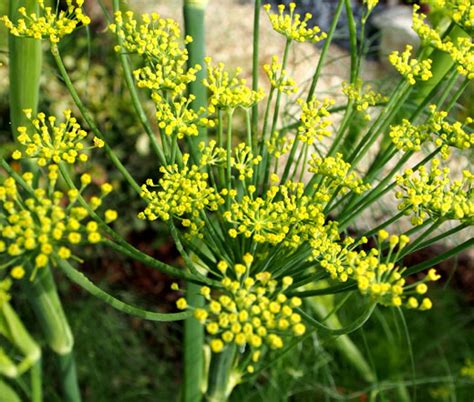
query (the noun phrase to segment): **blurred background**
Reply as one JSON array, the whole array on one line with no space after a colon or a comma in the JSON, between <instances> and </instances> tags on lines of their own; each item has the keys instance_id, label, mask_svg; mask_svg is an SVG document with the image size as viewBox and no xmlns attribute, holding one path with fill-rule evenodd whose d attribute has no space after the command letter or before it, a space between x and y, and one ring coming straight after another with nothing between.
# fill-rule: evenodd
<instances>
[{"instance_id":1,"label":"blurred background","mask_svg":"<svg viewBox=\"0 0 474 402\"><path fill-rule=\"evenodd\" d=\"M438 266L443 278L432 290L434 308L427 312L405 312L405 321L394 311L380 307L364 328L351 335L350 339L315 335L262 374L255 382L240 388L232 397L232 401L367 401L372 389L379 389L379 401L471 401L474 395L474 258L471 250ZM153 323L125 316L89 296L58 275L60 289L75 336L79 376L86 401L174 401L180 391L182 323ZM82 30L65 41L64 46L65 63L77 88L111 145L139 183L157 174L158 162L150 155L147 138L133 112L114 48L114 37L106 30L107 20L103 11L111 9L109 1L85 0L85 7L93 22L88 30ZM164 275L103 248L83 249L84 262L82 269L93 281L127 302L166 312L175 310L174 303L180 294L170 290L172 280ZM121 211L116 227L129 241L141 250L161 260L178 266L181 262L164 225L139 221L135 215L143 205L103 155L97 152L91 163L95 182L112 181L118 190L108 199L109 207ZM242 66L244 76L250 77L253 0L210 0L207 11L207 54L231 67ZM362 71L364 79L382 90L398 79L385 61L388 53L409 43L416 45L416 36L411 29L411 7L396 0L380 3L370 21L366 35L369 47ZM342 16L337 32L337 39L330 49L330 58L317 89L318 95L338 97L341 83L348 78L349 63L346 18ZM75 108L48 55L46 45L39 110L48 114L61 114L65 108ZM9 120L8 48L6 31L0 31L0 153L8 158L13 146ZM320 51L317 46L301 44L293 48L289 70L297 82L305 84L312 73ZM180 0L133 0L122 5L136 12L153 12L182 21ZM313 14L312 22L327 31L336 5L335 0L303 0L297 2L297 12ZM272 31L266 17L262 13L261 64L269 62L272 55L281 55L284 41ZM363 225L352 230L376 226L397 206L386 198L363 219ZM474 89L470 86L455 111L460 120L474 114ZM450 244L440 244L413 255L405 264L413 265L442 252ZM39 332L26 305L20 298L17 305L32 333ZM454 157L455 168L463 168L470 163L472 155ZM52 386L46 392L46 401L60 401L59 392ZM143 95L143 101L151 117L154 107ZM354 1L355 16L360 19L362 5ZM1 1L0 16L7 12L7 1ZM344 324L350 316L350 309L339 317ZM331 305L335 300L319 299L320 305ZM288 99L288 114L295 99ZM46 353L44 368L51 367ZM360 359L348 357L351 350Z\"/></svg>"}]
</instances>

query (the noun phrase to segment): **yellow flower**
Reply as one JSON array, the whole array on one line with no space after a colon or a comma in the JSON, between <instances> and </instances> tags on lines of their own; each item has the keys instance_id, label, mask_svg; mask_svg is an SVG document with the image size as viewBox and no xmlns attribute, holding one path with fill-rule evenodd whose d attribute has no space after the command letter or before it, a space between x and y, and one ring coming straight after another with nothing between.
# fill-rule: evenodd
<instances>
[{"instance_id":1,"label":"yellow flower","mask_svg":"<svg viewBox=\"0 0 474 402\"><path fill-rule=\"evenodd\" d=\"M424 166L420 167L416 173L409 169L406 170L404 174L397 177L396 181L401 190L396 193L396 197L401 200L398 208L412 215L412 225L421 225L427 218L446 220L457 220L468 223L472 222L474 218L474 201L471 196L474 179L474 175L468 171L463 171L463 178L456 180L451 180L449 176L450 168L439 169L440 161L437 159L432 159L430 171Z\"/></svg>"},{"instance_id":2,"label":"yellow flower","mask_svg":"<svg viewBox=\"0 0 474 402\"><path fill-rule=\"evenodd\" d=\"M60 10L58 12L56 7L45 6L44 0L38 0L37 3L39 7L39 14L34 13L27 15L25 8L21 7L18 11L23 18L19 18L15 24L6 16L1 17L0 19L13 36L24 37L38 39L48 39L52 44L56 44L64 37L70 34L80 26L86 26L90 24L90 18L83 13L82 8L83 0L66 0L66 11Z\"/></svg>"},{"instance_id":3,"label":"yellow flower","mask_svg":"<svg viewBox=\"0 0 474 402\"><path fill-rule=\"evenodd\" d=\"M342 154L337 153L335 157L330 156L325 158L322 158L313 153L312 158L309 162L309 172L316 174L328 179L329 185L327 188L331 191L331 189L335 189L341 186L344 193L350 190L358 194L362 193L370 188L370 184L364 184L362 180L355 172L351 172L351 165L342 159Z\"/></svg>"},{"instance_id":4,"label":"yellow flower","mask_svg":"<svg viewBox=\"0 0 474 402\"><path fill-rule=\"evenodd\" d=\"M191 234L198 234L203 222L200 216L200 212L205 210L216 211L219 205L223 204L223 198L218 194L214 188L208 185L208 174L200 171L199 167L195 165L188 166L189 154L183 155L183 162L184 166L180 168L176 165L161 166L160 171L163 175L156 186L151 179L147 180L146 184L142 186L142 191L141 195L148 203L147 208L139 214L139 219L155 220L159 218L166 222L173 217L181 218L186 217L190 222L189 229ZM158 190L149 190L154 187L158 187Z\"/></svg>"},{"instance_id":5,"label":"yellow flower","mask_svg":"<svg viewBox=\"0 0 474 402\"><path fill-rule=\"evenodd\" d=\"M24 268L20 265L19 265L17 266L16 266L11 269L10 274L13 278L18 280L23 278L25 274L25 272Z\"/></svg>"},{"instance_id":6,"label":"yellow flower","mask_svg":"<svg viewBox=\"0 0 474 402\"><path fill-rule=\"evenodd\" d=\"M90 243L96 243L102 240L97 222L92 221L86 222L88 215L87 210L83 207L78 205L77 191L64 193L55 189L57 177L51 180L50 174L44 176L52 181L39 180L38 183L32 183L32 172L25 172L23 177L31 187L32 194L25 195L17 188L17 184L12 177L7 178L0 186L0 258L9 258L13 264L15 260L10 257L18 257L32 261L35 269L32 274L33 278L37 269L42 268L55 261L55 257L67 260L73 257L71 250L66 246L80 243L86 235ZM11 275L16 278L21 276L21 270L16 267L11 270ZM42 186L48 187L48 192Z\"/></svg>"},{"instance_id":7,"label":"yellow flower","mask_svg":"<svg viewBox=\"0 0 474 402\"><path fill-rule=\"evenodd\" d=\"M285 337L301 336L305 333L306 327L301 321L301 316L293 311L291 306L296 307L301 305L301 300L297 298L288 299L282 292L294 281L290 276L285 277L281 283L272 279L270 272L261 272L254 277L248 275L254 260L249 253L244 258L244 264L235 264L233 270L226 270L226 276L221 280L222 290L220 296L211 295L210 289L205 286L201 288L201 292L207 300L206 307L194 309L194 316L206 329L207 334L210 338L209 345L214 353L220 353L223 349L225 344L233 343L240 347L247 345L249 356L255 364L259 361L267 346L271 349L282 349ZM187 305L183 298L177 302Z\"/></svg>"},{"instance_id":8,"label":"yellow flower","mask_svg":"<svg viewBox=\"0 0 474 402\"><path fill-rule=\"evenodd\" d=\"M219 339L213 339L210 343L210 345L212 352L217 353L221 353L224 348L224 343Z\"/></svg>"},{"instance_id":9,"label":"yellow flower","mask_svg":"<svg viewBox=\"0 0 474 402\"><path fill-rule=\"evenodd\" d=\"M178 309L183 310L187 309L188 305L185 298L181 298L177 300L176 305Z\"/></svg>"},{"instance_id":10,"label":"yellow flower","mask_svg":"<svg viewBox=\"0 0 474 402\"><path fill-rule=\"evenodd\" d=\"M183 93L189 83L195 81L197 72L202 68L198 65L187 68L188 53L181 40L181 33L178 23L170 19L161 18L159 14L155 13L141 15L141 21L136 19L133 12L127 11L126 13L116 12L114 18L114 23L109 25L109 29L117 34L123 41L122 45L116 46L116 51L131 54L137 54L143 57L144 63L143 67L133 71L139 87L149 89L155 92L169 90L175 95ZM186 37L184 43L186 44L192 41L191 37Z\"/></svg>"},{"instance_id":11,"label":"yellow flower","mask_svg":"<svg viewBox=\"0 0 474 402\"><path fill-rule=\"evenodd\" d=\"M272 64L264 64L263 68L267 76L272 87L281 92L287 94L293 94L299 91L295 81L290 77L288 76L287 72L279 62L277 56L272 56Z\"/></svg>"},{"instance_id":12,"label":"yellow flower","mask_svg":"<svg viewBox=\"0 0 474 402\"><path fill-rule=\"evenodd\" d=\"M108 223L110 223L116 220L118 215L117 211L109 209L107 210L106 210L104 215L105 217L105 221Z\"/></svg>"},{"instance_id":13,"label":"yellow flower","mask_svg":"<svg viewBox=\"0 0 474 402\"><path fill-rule=\"evenodd\" d=\"M389 56L389 61L402 76L407 79L408 83L413 86L416 82L416 79L421 79L422 81L426 81L432 77L431 68L432 61L428 59L420 61L411 57L413 47L410 45L406 45L405 51L401 53L397 51L392 52Z\"/></svg>"},{"instance_id":14,"label":"yellow flower","mask_svg":"<svg viewBox=\"0 0 474 402\"><path fill-rule=\"evenodd\" d=\"M18 127L18 141L24 148L24 153L17 150L11 155L15 160L24 157L35 159L39 166L53 165L62 162L73 164L78 161L83 162L88 159L86 152L93 147L84 147L84 140L87 135L86 131L82 130L75 117L71 117L71 110L65 110L63 114L65 119L63 123L57 124L57 119L53 116L46 117L45 113L40 113L34 118L31 117L31 110L24 110L25 114L29 117L33 129L30 133L25 126Z\"/></svg>"},{"instance_id":15,"label":"yellow flower","mask_svg":"<svg viewBox=\"0 0 474 402\"><path fill-rule=\"evenodd\" d=\"M219 63L214 67L211 57L206 57L205 61L207 68L207 78L202 81L204 85L210 92L208 112L213 113L215 109L229 110L231 111L237 108L241 108L248 109L263 99L265 95L263 89L259 88L256 92L246 85L246 80L239 78L242 69L239 68L232 74L226 71L223 63Z\"/></svg>"},{"instance_id":16,"label":"yellow flower","mask_svg":"<svg viewBox=\"0 0 474 402\"><path fill-rule=\"evenodd\" d=\"M326 118L330 116L328 108L334 104L334 100L326 98L322 101L317 100L316 98L312 98L309 102L306 102L301 99L298 99L298 103L301 107L302 110L300 118L301 124L298 128L298 132L297 139L311 146L316 140L321 141L325 137L330 136L331 132L328 128L332 122Z\"/></svg>"},{"instance_id":17,"label":"yellow flower","mask_svg":"<svg viewBox=\"0 0 474 402\"><path fill-rule=\"evenodd\" d=\"M313 28L309 28L307 23L313 17L308 12L302 20L300 15L294 13L296 7L296 3L289 3L289 13L285 13L285 5L278 5L279 14L270 13L271 7L268 3L264 7L264 8L268 15L273 28L277 32L283 35L290 40L294 40L300 42L308 41L313 43L317 43L327 37L326 33L321 33L319 26L314 26Z\"/></svg>"},{"instance_id":18,"label":"yellow flower","mask_svg":"<svg viewBox=\"0 0 474 402\"><path fill-rule=\"evenodd\" d=\"M369 107L376 106L381 103L388 101L388 98L382 95L371 90L371 86L367 84L364 84L362 80L357 80L356 83L351 84L343 82L342 87L342 92L347 96L349 101L353 102L356 111L361 112L365 112L364 116L366 120L370 120L371 118L370 114L366 112Z\"/></svg>"}]
</instances>

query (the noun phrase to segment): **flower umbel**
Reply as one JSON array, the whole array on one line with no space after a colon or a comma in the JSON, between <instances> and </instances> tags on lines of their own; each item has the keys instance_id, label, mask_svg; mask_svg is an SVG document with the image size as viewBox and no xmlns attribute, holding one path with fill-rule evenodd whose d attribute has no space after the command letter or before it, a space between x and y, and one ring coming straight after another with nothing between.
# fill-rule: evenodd
<instances>
[{"instance_id":1,"label":"flower umbel","mask_svg":"<svg viewBox=\"0 0 474 402\"><path fill-rule=\"evenodd\" d=\"M289 3L289 13L285 13L286 5L279 5L278 8L279 14L270 13L271 8L270 4L265 5L264 8L268 15L273 28L277 32L283 35L288 39L300 42L304 42L308 41L314 43L316 43L326 38L326 33L322 32L318 25L311 28L308 27L308 21L311 21L312 15L308 12L302 20L301 15L295 13L296 3Z\"/></svg>"},{"instance_id":2,"label":"flower umbel","mask_svg":"<svg viewBox=\"0 0 474 402\"><path fill-rule=\"evenodd\" d=\"M62 11L56 12L56 8L45 6L44 0L37 0L40 12L38 16L35 12L28 15L25 8L21 7L18 11L24 17L19 19L15 24L6 16L0 18L13 36L24 37L38 39L48 39L52 44L56 44L64 37L70 34L80 26L86 26L90 24L90 18L83 13L82 6L85 0L66 0L67 11Z\"/></svg>"},{"instance_id":3,"label":"flower umbel","mask_svg":"<svg viewBox=\"0 0 474 402\"><path fill-rule=\"evenodd\" d=\"M93 146L88 147L84 146L84 141L87 136L87 132L81 129L76 118L72 117L70 110L65 110L63 114L66 121L57 124L57 118L53 116L46 117L45 113L40 113L33 119L30 110L25 110L25 114L30 121L34 132L30 133L27 127L18 127L18 142L25 147L24 152L17 150L11 155L15 159L19 159L23 157L27 157L36 160L39 166L43 166L65 162L69 164L73 164L77 161L84 162L88 160L88 156L87 151L95 147L99 148L104 146L104 142L98 138L93 139Z\"/></svg>"},{"instance_id":4,"label":"flower umbel","mask_svg":"<svg viewBox=\"0 0 474 402\"><path fill-rule=\"evenodd\" d=\"M286 276L279 280L274 280L270 272L260 272L253 276L249 274L253 257L248 254L244 256L245 264L237 264L226 270L226 276L221 280L222 289L214 294L208 287L201 287L201 293L207 300L206 307L194 309L194 316L206 329L209 339L210 348L215 353L221 353L227 345L234 344L239 348L240 352L249 356L251 363L245 368L251 372L254 364L257 364L266 353L283 348L286 338L302 336L306 331L306 327L301 321L301 316L295 310L303 303L298 297L288 298L285 294L285 290L292 284L293 280L290 276ZM178 300L179 308L186 308L186 305Z\"/></svg>"},{"instance_id":5,"label":"flower umbel","mask_svg":"<svg viewBox=\"0 0 474 402\"><path fill-rule=\"evenodd\" d=\"M79 191L71 190L65 193L54 189L54 185L49 186L49 192L40 187L33 188L33 173L25 172L22 179L31 187L31 194L23 196L16 183L12 177L7 178L0 187L0 259L8 259L7 265L12 266L21 261L27 260L32 261L35 271L48 265L58 258L66 260L74 258L71 248L77 245L87 243L95 244L103 240L98 225L94 220L88 220L89 215L86 209L78 204ZM102 197L92 197L89 203L94 210L101 205L103 197L109 192L102 190ZM19 277L23 276L17 266L13 268L12 275ZM88 177L83 176L83 183L91 182ZM81 193L86 188L87 184L82 184Z\"/></svg>"},{"instance_id":6,"label":"flower umbel","mask_svg":"<svg viewBox=\"0 0 474 402\"><path fill-rule=\"evenodd\" d=\"M420 61L414 58L410 58L412 53L413 47L409 45L407 45L404 52L400 54L397 50L393 52L389 55L389 61L402 76L407 79L408 83L411 85L415 85L417 78L421 79L422 81L426 81L432 77L431 68L432 61L428 59Z\"/></svg>"}]
</instances>

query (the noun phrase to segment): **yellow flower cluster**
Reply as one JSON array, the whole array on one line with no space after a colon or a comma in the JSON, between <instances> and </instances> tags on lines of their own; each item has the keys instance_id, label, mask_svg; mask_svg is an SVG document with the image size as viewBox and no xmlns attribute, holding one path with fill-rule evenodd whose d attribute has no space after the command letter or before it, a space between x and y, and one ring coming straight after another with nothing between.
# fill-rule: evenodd
<instances>
[{"instance_id":1,"label":"yellow flower cluster","mask_svg":"<svg viewBox=\"0 0 474 402\"><path fill-rule=\"evenodd\" d=\"M182 97L169 103L156 92L153 92L152 97L156 107L156 116L159 128L168 136L175 135L179 140L187 136L196 136L200 133L198 127L214 127L214 120L210 120L203 116L207 109L203 108L196 113L189 105L194 101L195 97L191 94L188 98Z\"/></svg>"},{"instance_id":2,"label":"yellow flower cluster","mask_svg":"<svg viewBox=\"0 0 474 402\"><path fill-rule=\"evenodd\" d=\"M38 39L48 39L52 44L56 44L64 37L72 33L79 25L86 26L90 24L90 18L83 14L82 7L84 0L66 0L66 11L62 11L57 12L57 9L45 5L43 0L37 0L40 12L39 15L35 13L27 14L25 7L21 7L18 11L25 18L19 18L15 24L6 16L0 18L13 36L24 37Z\"/></svg>"},{"instance_id":3,"label":"yellow flower cluster","mask_svg":"<svg viewBox=\"0 0 474 402\"><path fill-rule=\"evenodd\" d=\"M412 53L413 47L410 45L406 45L406 50L400 54L397 50L393 52L389 55L389 61L402 76L407 79L408 83L415 86L416 78L426 81L432 77L431 68L432 61L429 59L420 61L415 58L410 58Z\"/></svg>"},{"instance_id":4,"label":"yellow flower cluster","mask_svg":"<svg viewBox=\"0 0 474 402\"><path fill-rule=\"evenodd\" d=\"M289 40L294 40L300 42L308 41L314 43L321 41L327 37L326 33L321 32L321 30L317 25L310 29L308 26L308 21L313 17L308 12L302 20L300 15L294 13L296 7L296 3L289 3L289 13L285 13L286 6L282 4L278 6L278 14L271 13L271 8L270 4L266 4L264 8L268 15L273 28L277 32L283 35Z\"/></svg>"},{"instance_id":5,"label":"yellow flower cluster","mask_svg":"<svg viewBox=\"0 0 474 402\"><path fill-rule=\"evenodd\" d=\"M246 80L239 78L241 69L237 68L234 74L230 74L226 71L223 63L218 63L215 67L210 57L206 57L205 61L207 68L207 78L203 80L204 86L208 88L210 92L209 105L209 112L214 113L216 108L223 110L233 110L237 108L249 109L264 98L265 94L262 88L254 91L246 85Z\"/></svg>"},{"instance_id":6,"label":"yellow flower cluster","mask_svg":"<svg viewBox=\"0 0 474 402\"><path fill-rule=\"evenodd\" d=\"M474 179L474 175L467 170L463 171L463 175L462 179L451 181L449 176L450 168L439 169L440 163L439 159L434 159L431 164L429 172L423 165L418 171L416 175L411 169L407 169L403 175L396 178L397 184L401 187L401 191L396 193L396 197L402 201L399 205L399 209L403 210L412 215L411 221L413 225L420 225L428 218L446 220L457 220L471 224L474 222L474 191L473 187Z\"/></svg>"},{"instance_id":7,"label":"yellow flower cluster","mask_svg":"<svg viewBox=\"0 0 474 402\"><path fill-rule=\"evenodd\" d=\"M296 297L289 298L283 293L294 282L291 276L285 276L279 281L272 278L271 272L261 272L252 277L249 273L253 257L248 253L244 257L245 264L235 264L231 269L225 261L219 262L218 267L225 275L221 282L222 290L219 294L213 294L208 286L202 287L200 291L207 301L205 308L195 308L194 316L205 328L210 339L209 346L214 353L221 353L228 344L235 344L242 353L248 353L251 363L246 370L253 373L253 364L258 363L267 351L282 349L286 338L303 336L306 331L306 327L302 322L302 317L294 310L302 305L302 300ZM178 308L184 309L188 306L184 298L177 301Z\"/></svg>"},{"instance_id":8,"label":"yellow flower cluster","mask_svg":"<svg viewBox=\"0 0 474 402\"><path fill-rule=\"evenodd\" d=\"M123 41L122 46L118 45L114 48L118 52L123 52L131 54L138 54L144 58L145 66L134 71L138 86L155 91L169 90L175 94L184 92L188 84L196 79L196 73L202 68L198 65L190 68L186 67L188 59L188 52L182 45L180 28L176 21L162 18L156 13L141 15L141 21L136 20L133 12L127 11L126 13L116 12L113 24L109 24L109 29L117 34ZM191 37L186 37L184 42L188 43L192 41Z\"/></svg>"},{"instance_id":9,"label":"yellow flower cluster","mask_svg":"<svg viewBox=\"0 0 474 402\"><path fill-rule=\"evenodd\" d=\"M470 149L474 144L474 133L468 133L463 127L473 123L473 118L467 118L464 123L458 122L450 123L447 119L448 113L444 111L438 111L435 105L430 105L429 109L430 115L425 124L417 125L413 125L408 120L404 119L400 125L391 126L390 135L395 146L399 149L405 151L419 151L423 143L432 138L436 146L441 147L441 153L444 159L448 158L451 146L463 150Z\"/></svg>"},{"instance_id":10,"label":"yellow flower cluster","mask_svg":"<svg viewBox=\"0 0 474 402\"><path fill-rule=\"evenodd\" d=\"M86 209L78 205L79 190L71 190L66 194L51 187L46 191L42 188L32 189L32 194L26 197L22 196L14 179L9 176L0 187L0 258L8 258L7 266L14 266L11 272L12 276L18 279L22 278L25 272L22 264L27 260L33 262L35 270L42 268L53 262L55 257L68 260L73 257L70 247L85 242L94 244L99 242L103 239L96 221L85 221L89 214ZM101 186L102 193L101 197L92 197L89 202L92 208L96 209L102 204L102 200L112 189L111 185L106 183ZM86 174L81 177L81 193L91 181L90 176ZM25 172L22 177L31 188L33 184L33 176L32 172ZM114 220L118 214L112 210L107 210L105 214L108 221Z\"/></svg>"},{"instance_id":11,"label":"yellow flower cluster","mask_svg":"<svg viewBox=\"0 0 474 402\"><path fill-rule=\"evenodd\" d=\"M324 224L324 216L320 205L316 199L304 195L304 184L299 182L288 182L278 186L274 185L266 192L265 197L254 197L255 186L248 186L249 195L244 195L240 200L234 199L229 210L223 214L225 220L234 226L228 232L231 237L235 238L239 235L252 239L257 243L268 243L274 245L281 243L288 247L295 248L310 238L313 230Z\"/></svg>"},{"instance_id":12,"label":"yellow flower cluster","mask_svg":"<svg viewBox=\"0 0 474 402\"><path fill-rule=\"evenodd\" d=\"M181 169L177 164L159 167L162 175L157 185L150 178L142 187L142 191L141 196L147 201L148 205L146 209L138 214L139 219L147 219L152 221L159 218L164 221L168 221L173 217L181 220L181 224L185 227L190 229L190 234L201 236L199 231L204 223L200 215L207 210L212 211L216 211L219 205L223 203L223 199L214 188L208 185L208 174L201 172L198 166L194 165L188 166L189 160L189 154L183 154L183 166ZM148 188L159 187L156 191Z\"/></svg>"},{"instance_id":13,"label":"yellow flower cluster","mask_svg":"<svg viewBox=\"0 0 474 402\"><path fill-rule=\"evenodd\" d=\"M367 6L367 14L371 13L372 10L378 5L379 1L380 0L363 0L363 4Z\"/></svg>"},{"instance_id":14,"label":"yellow flower cluster","mask_svg":"<svg viewBox=\"0 0 474 402\"><path fill-rule=\"evenodd\" d=\"M443 11L444 16L446 14L456 23L464 28L468 33L474 26L474 5L471 0L425 0L430 6L434 10L438 11Z\"/></svg>"},{"instance_id":15,"label":"yellow flower cluster","mask_svg":"<svg viewBox=\"0 0 474 402\"><path fill-rule=\"evenodd\" d=\"M342 187L342 193L352 191L359 195L370 188L370 184L364 184L362 179L354 172L351 171L351 165L342 159L342 154L337 153L335 157L330 156L323 158L314 153L309 163L309 172L322 176L325 187L329 192L333 191L337 188Z\"/></svg>"},{"instance_id":16,"label":"yellow flower cluster","mask_svg":"<svg viewBox=\"0 0 474 402\"><path fill-rule=\"evenodd\" d=\"M183 92L186 88L186 84L195 81L197 72L201 69L201 66L197 65L186 70L180 70L179 74L169 66L156 64L154 68L147 66L134 70L133 73L139 88L145 88L154 91L164 91L169 90L174 94Z\"/></svg>"},{"instance_id":17,"label":"yellow flower cluster","mask_svg":"<svg viewBox=\"0 0 474 402\"><path fill-rule=\"evenodd\" d=\"M280 131L274 131L270 137L266 142L267 149L270 155L277 159L288 152L289 152L295 140L293 138L286 135L280 135Z\"/></svg>"},{"instance_id":18,"label":"yellow flower cluster","mask_svg":"<svg viewBox=\"0 0 474 402\"><path fill-rule=\"evenodd\" d=\"M87 135L86 131L82 130L76 119L71 116L71 110L64 110L64 115L65 121L57 125L55 116L46 117L45 113L39 113L36 118L32 118L31 110L29 109L24 111L31 124L35 133L29 133L27 127L18 127L18 142L25 147L25 151L15 150L12 155L13 159L17 160L23 157L27 157L31 159L35 159L40 167L63 162L73 164L77 161L84 162L88 160L88 154L85 152L94 147L84 147L83 141ZM104 142L96 137L93 140L95 147L104 147Z\"/></svg>"},{"instance_id":19,"label":"yellow flower cluster","mask_svg":"<svg viewBox=\"0 0 474 402\"><path fill-rule=\"evenodd\" d=\"M387 102L388 98L382 95L371 90L371 86L362 82L362 80L358 80L352 84L344 82L342 85L342 92L347 96L349 101L353 102L355 109L359 112L365 112L369 107L374 106L384 102ZM370 114L366 112L364 116L366 120L370 120L371 118Z\"/></svg>"},{"instance_id":20,"label":"yellow flower cluster","mask_svg":"<svg viewBox=\"0 0 474 402\"><path fill-rule=\"evenodd\" d=\"M325 98L322 102L314 98L307 102L301 99L297 99L302 111L300 117L301 124L298 128L297 139L311 146L316 141L321 141L323 137L330 136L331 132L328 128L332 122L326 118L330 116L328 108L335 104L334 100Z\"/></svg>"},{"instance_id":21,"label":"yellow flower cluster","mask_svg":"<svg viewBox=\"0 0 474 402\"><path fill-rule=\"evenodd\" d=\"M282 66L279 62L277 56L272 56L272 64L264 64L263 68L267 76L272 87L280 92L288 94L292 94L298 92L298 88L295 81L287 75L287 71L284 69L282 69Z\"/></svg>"},{"instance_id":22,"label":"yellow flower cluster","mask_svg":"<svg viewBox=\"0 0 474 402\"><path fill-rule=\"evenodd\" d=\"M234 148L234 156L231 157L231 166L238 171L238 179L243 181L248 178L252 178L254 171L253 166L257 165L261 162L262 158L260 155L254 156L252 152L250 147L244 143L240 143L237 147Z\"/></svg>"},{"instance_id":23,"label":"yellow flower cluster","mask_svg":"<svg viewBox=\"0 0 474 402\"><path fill-rule=\"evenodd\" d=\"M387 306L404 307L425 310L429 310L432 305L431 300L425 297L420 301L417 296L424 295L428 289L425 282L438 280L440 277L434 269L430 270L424 279L413 284L407 285L405 280L402 276L404 269L395 265L394 261L396 261L401 250L408 244L409 240L407 236L390 236L385 230L381 230L378 235L379 243L379 249L372 248L367 252L363 250L359 251L355 250L356 246L366 243L367 239L363 238L357 243L350 237L345 238L343 242L329 242L322 253L318 248L313 254L320 262L321 267L328 271L332 278L344 282L350 279L355 280L361 293L369 297L372 301ZM389 250L386 256L382 255L380 249L385 241L388 242Z\"/></svg>"},{"instance_id":24,"label":"yellow flower cluster","mask_svg":"<svg viewBox=\"0 0 474 402\"><path fill-rule=\"evenodd\" d=\"M430 133L429 126L425 124L421 125L413 125L408 119L403 119L401 124L392 126L391 125L389 135L396 148L405 152L414 151L421 151L421 145L427 141L430 137Z\"/></svg>"},{"instance_id":25,"label":"yellow flower cluster","mask_svg":"<svg viewBox=\"0 0 474 402\"><path fill-rule=\"evenodd\" d=\"M436 106L431 104L430 109L431 115L427 122L427 124L435 135L435 145L442 147L441 152L445 160L449 155L449 147L454 147L463 150L470 149L474 144L474 133L468 133L463 127L473 123L474 119L468 117L463 124L457 121L451 124L447 119L448 113L444 111L437 111Z\"/></svg>"},{"instance_id":26,"label":"yellow flower cluster","mask_svg":"<svg viewBox=\"0 0 474 402\"><path fill-rule=\"evenodd\" d=\"M449 54L453 60L458 64L458 72L470 79L474 78L474 45L472 38L464 37L457 37L454 43L449 36L443 38L438 30L434 29L425 22L426 15L418 12L419 8L419 5L413 5L413 28L425 45L429 45ZM464 10L467 8L461 5L459 8Z\"/></svg>"},{"instance_id":27,"label":"yellow flower cluster","mask_svg":"<svg viewBox=\"0 0 474 402\"><path fill-rule=\"evenodd\" d=\"M227 155L227 151L223 148L217 146L216 140L210 140L208 146L204 141L200 142L199 146L200 154L200 166L213 166L222 165L226 160Z\"/></svg>"}]
</instances>

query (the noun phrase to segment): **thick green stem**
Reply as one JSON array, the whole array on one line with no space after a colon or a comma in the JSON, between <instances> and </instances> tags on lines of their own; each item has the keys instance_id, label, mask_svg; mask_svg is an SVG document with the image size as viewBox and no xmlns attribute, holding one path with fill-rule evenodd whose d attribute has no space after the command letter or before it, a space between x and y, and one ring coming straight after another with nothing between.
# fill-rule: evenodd
<instances>
[{"instance_id":1,"label":"thick green stem","mask_svg":"<svg viewBox=\"0 0 474 402\"><path fill-rule=\"evenodd\" d=\"M185 320L184 327L184 373L183 396L183 402L199 402L202 398L204 359L203 349L204 341L204 335L203 326L193 316ZM186 288L186 297L188 304L194 307L199 307L204 305L204 299L199 292L200 286L189 282Z\"/></svg>"},{"instance_id":2,"label":"thick green stem","mask_svg":"<svg viewBox=\"0 0 474 402\"><path fill-rule=\"evenodd\" d=\"M195 96L192 106L195 110L207 105L207 92L202 82L206 75L204 59L205 55L205 12L208 0L185 0L183 8L186 35L192 36L193 41L187 45L189 56L189 66L199 64L203 67L197 75L197 80L189 85L189 93ZM183 402L199 402L202 398L202 383L204 363L203 345L204 341L204 332L203 327L193 316L185 320L184 332L184 369ZM186 295L188 303L195 307L203 305L204 299L199 293L199 286L193 283L187 283ZM199 136L190 140L191 153L194 159L198 161L198 142L207 139L207 134L205 130L201 130Z\"/></svg>"},{"instance_id":3,"label":"thick green stem","mask_svg":"<svg viewBox=\"0 0 474 402\"><path fill-rule=\"evenodd\" d=\"M47 267L38 272L37 276L33 282L28 287L28 297L42 329L48 346L57 354L62 355L70 353L73 347L74 340L59 298L52 274L49 268Z\"/></svg>"},{"instance_id":4,"label":"thick green stem","mask_svg":"<svg viewBox=\"0 0 474 402\"><path fill-rule=\"evenodd\" d=\"M34 365L31 370L31 391L32 395L31 396L32 402L40 402L43 400L42 389L42 370L41 359L38 360Z\"/></svg>"},{"instance_id":5,"label":"thick green stem","mask_svg":"<svg viewBox=\"0 0 474 402\"><path fill-rule=\"evenodd\" d=\"M259 49L260 17L261 0L255 0L253 32L253 46L252 69L252 89L257 92L258 88L258 81L259 75L258 71L259 65ZM255 103L252 107L252 125L251 123L252 130L251 130L253 139L257 137L258 125L258 113L259 115L258 103ZM251 143L249 142L249 146L251 147Z\"/></svg>"},{"instance_id":6,"label":"thick green stem","mask_svg":"<svg viewBox=\"0 0 474 402\"><path fill-rule=\"evenodd\" d=\"M12 132L16 134L18 126L30 124L22 110L26 109L32 109L34 115L37 110L42 60L41 40L21 38L9 35L9 52L10 114L12 125ZM33 12L38 13L38 2L35 0L10 0L9 7L9 16L12 21L16 21L19 15L18 10L21 7L25 7L28 14Z\"/></svg>"},{"instance_id":7,"label":"thick green stem","mask_svg":"<svg viewBox=\"0 0 474 402\"><path fill-rule=\"evenodd\" d=\"M236 345L228 345L224 351L220 353L214 353L213 352L209 370L209 383L206 398L206 402L226 402L235 386L239 382L240 376L236 373L233 372L233 367L236 350Z\"/></svg>"},{"instance_id":8,"label":"thick green stem","mask_svg":"<svg viewBox=\"0 0 474 402\"><path fill-rule=\"evenodd\" d=\"M194 110L198 110L207 105L207 90L201 81L206 77L206 70L204 60L205 56L205 13L208 0L184 0L183 12L186 35L190 35L193 39L192 43L187 44L187 49L189 53L188 66L192 67L197 64L203 67L197 74L197 79L189 84L189 93L195 96L195 100L191 103ZM189 144L192 156L195 161L199 160L198 157L199 152L198 147L199 142L207 139L207 133L205 128L200 128L198 137L189 138Z\"/></svg>"},{"instance_id":9,"label":"thick green stem","mask_svg":"<svg viewBox=\"0 0 474 402\"><path fill-rule=\"evenodd\" d=\"M13 388L12 388L5 382L0 379L0 394L2 397L2 401L5 402L21 402L21 400ZM35 401L32 397L32 402L40 402L40 400L36 399Z\"/></svg>"},{"instance_id":10,"label":"thick green stem","mask_svg":"<svg viewBox=\"0 0 474 402\"><path fill-rule=\"evenodd\" d=\"M77 402L81 401L80 389L79 389L77 377L75 361L73 351L63 355L59 355L58 358L60 374L61 382L64 394L64 400L68 402Z\"/></svg>"},{"instance_id":11,"label":"thick green stem","mask_svg":"<svg viewBox=\"0 0 474 402\"><path fill-rule=\"evenodd\" d=\"M67 355L71 360L74 341L73 336L61 304L50 268L46 267L41 269L36 278L32 283L28 285L28 297L41 327L47 343L50 347L57 355L61 366L63 360ZM61 369L61 374L60 379L62 387L64 400L68 402L77 402L81 401L80 393L78 387L74 364L68 364L68 370Z\"/></svg>"}]
</instances>

